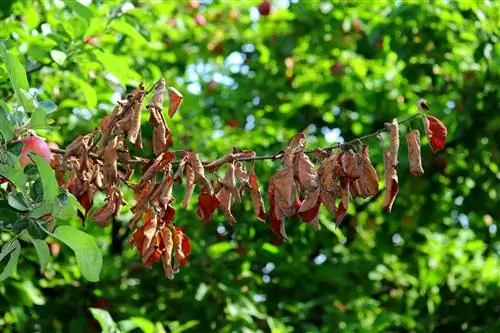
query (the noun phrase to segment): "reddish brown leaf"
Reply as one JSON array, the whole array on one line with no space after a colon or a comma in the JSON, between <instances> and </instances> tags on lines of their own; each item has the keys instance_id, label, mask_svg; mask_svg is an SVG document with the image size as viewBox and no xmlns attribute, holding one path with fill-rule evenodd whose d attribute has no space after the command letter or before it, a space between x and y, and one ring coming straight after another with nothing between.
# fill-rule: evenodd
<instances>
[{"instance_id":1,"label":"reddish brown leaf","mask_svg":"<svg viewBox=\"0 0 500 333\"><path fill-rule=\"evenodd\" d=\"M441 150L445 147L447 134L447 130L445 126L438 118L431 116L424 116L424 126L427 137L428 136L429 140L433 153L435 153Z\"/></svg>"},{"instance_id":2,"label":"reddish brown leaf","mask_svg":"<svg viewBox=\"0 0 500 333\"><path fill-rule=\"evenodd\" d=\"M250 174L249 181L250 193L255 213L257 217L260 221L265 222L267 216L263 199L262 194L259 188L259 182L257 177L253 169L252 169Z\"/></svg>"},{"instance_id":3,"label":"reddish brown leaf","mask_svg":"<svg viewBox=\"0 0 500 333\"><path fill-rule=\"evenodd\" d=\"M175 113L179 110L181 104L184 98L180 92L176 89L172 87L168 87L169 101L169 108L168 113L171 118L173 117Z\"/></svg>"},{"instance_id":4,"label":"reddish brown leaf","mask_svg":"<svg viewBox=\"0 0 500 333\"><path fill-rule=\"evenodd\" d=\"M113 185L117 183L118 179L117 160L117 148L118 139L116 136L109 144L106 148L103 155L104 165L104 172L103 186L106 188Z\"/></svg>"},{"instance_id":5,"label":"reddish brown leaf","mask_svg":"<svg viewBox=\"0 0 500 333\"><path fill-rule=\"evenodd\" d=\"M398 177L396 167L392 163L392 158L389 150L384 150L384 164L386 188L384 203L384 208L389 212L391 212L393 204L397 195L399 191Z\"/></svg>"},{"instance_id":6,"label":"reddish brown leaf","mask_svg":"<svg viewBox=\"0 0 500 333\"><path fill-rule=\"evenodd\" d=\"M232 196L231 192L225 187L223 187L217 194L217 198L220 202L220 206L219 207L228 221L232 224L234 224L237 222L231 212Z\"/></svg>"},{"instance_id":7,"label":"reddish brown leaf","mask_svg":"<svg viewBox=\"0 0 500 333\"><path fill-rule=\"evenodd\" d=\"M114 188L109 191L106 200L106 204L95 212L92 216L92 218L94 221L102 226L106 226L109 225L109 220L118 213L122 203L121 194L119 190Z\"/></svg>"},{"instance_id":8,"label":"reddish brown leaf","mask_svg":"<svg viewBox=\"0 0 500 333\"><path fill-rule=\"evenodd\" d=\"M296 177L299 181L300 185L304 188L310 191L316 189L319 185L319 181L317 172L316 168L307 155L303 153L300 153L297 160L296 171Z\"/></svg>"},{"instance_id":9,"label":"reddish brown leaf","mask_svg":"<svg viewBox=\"0 0 500 333\"><path fill-rule=\"evenodd\" d=\"M315 230L318 230L319 226L317 221L318 217L319 208L321 203L320 196L320 189L319 187L314 191L309 193L302 203L298 211L299 215L303 222L311 224Z\"/></svg>"},{"instance_id":10,"label":"reddish brown leaf","mask_svg":"<svg viewBox=\"0 0 500 333\"><path fill-rule=\"evenodd\" d=\"M397 119L393 119L392 123L385 123L385 127L390 131L390 149L391 161L392 165L396 167L398 163L398 155L400 143L399 136L399 125L397 121Z\"/></svg>"},{"instance_id":11,"label":"reddish brown leaf","mask_svg":"<svg viewBox=\"0 0 500 333\"><path fill-rule=\"evenodd\" d=\"M205 185L201 190L198 200L198 204L197 213L206 225L210 220L212 215L215 211L220 205L220 202L216 195L211 195L207 187Z\"/></svg>"},{"instance_id":12,"label":"reddish brown leaf","mask_svg":"<svg viewBox=\"0 0 500 333\"><path fill-rule=\"evenodd\" d=\"M340 192L340 197L341 199L338 207L336 211L336 222L337 226L341 224L343 220L348 209L349 203L349 192L350 192L349 188L349 184L347 184L347 186L342 188Z\"/></svg>"},{"instance_id":13,"label":"reddish brown leaf","mask_svg":"<svg viewBox=\"0 0 500 333\"><path fill-rule=\"evenodd\" d=\"M406 134L406 136L408 147L408 156L410 173L415 176L419 176L425 174L422 166L421 155L421 150L420 133L418 129L414 129L414 130Z\"/></svg>"},{"instance_id":14,"label":"reddish brown leaf","mask_svg":"<svg viewBox=\"0 0 500 333\"><path fill-rule=\"evenodd\" d=\"M190 250L189 239L184 235L183 231L179 228L175 227L173 235L174 245L174 264L173 268L174 272L177 272L179 268L183 266L187 263L188 257L190 253ZM189 252L184 252L185 249Z\"/></svg>"},{"instance_id":15,"label":"reddish brown leaf","mask_svg":"<svg viewBox=\"0 0 500 333\"><path fill-rule=\"evenodd\" d=\"M377 173L370 160L369 155L369 150L367 145L363 145L361 154L360 159L358 156L358 172L360 177L359 180L361 187L362 191L365 196L369 196L376 195L378 191L379 182Z\"/></svg>"},{"instance_id":16,"label":"reddish brown leaf","mask_svg":"<svg viewBox=\"0 0 500 333\"><path fill-rule=\"evenodd\" d=\"M160 245L162 255L161 258L164 270L167 278L171 280L174 276L172 265L173 238L172 232L169 227L163 226L160 231L161 239L161 247Z\"/></svg>"},{"instance_id":17,"label":"reddish brown leaf","mask_svg":"<svg viewBox=\"0 0 500 333\"><path fill-rule=\"evenodd\" d=\"M129 101L132 114L132 118L130 128L127 133L128 139L132 144L134 144L137 149L142 149L141 126L141 115L142 99L142 95Z\"/></svg>"},{"instance_id":18,"label":"reddish brown leaf","mask_svg":"<svg viewBox=\"0 0 500 333\"><path fill-rule=\"evenodd\" d=\"M144 172L137 186L140 189L144 187L148 182L152 180L155 175L163 169L175 158L175 154L172 152L164 152L159 155L149 166Z\"/></svg>"},{"instance_id":19,"label":"reddish brown leaf","mask_svg":"<svg viewBox=\"0 0 500 333\"><path fill-rule=\"evenodd\" d=\"M195 175L194 171L190 165L186 165L186 186L185 195L183 200L182 205L185 209L187 207L194 191L195 183Z\"/></svg>"},{"instance_id":20,"label":"reddish brown leaf","mask_svg":"<svg viewBox=\"0 0 500 333\"><path fill-rule=\"evenodd\" d=\"M272 178L270 179L268 191L270 206L269 214L271 222L271 230L283 240L288 240L285 229L284 220L284 215L276 204L275 201L275 196L276 192L274 183Z\"/></svg>"}]
</instances>

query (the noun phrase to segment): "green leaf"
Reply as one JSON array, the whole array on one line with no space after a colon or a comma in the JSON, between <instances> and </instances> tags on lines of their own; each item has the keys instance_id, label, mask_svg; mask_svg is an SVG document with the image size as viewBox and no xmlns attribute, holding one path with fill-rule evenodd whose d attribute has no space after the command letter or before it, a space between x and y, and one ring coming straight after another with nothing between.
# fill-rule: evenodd
<instances>
[{"instance_id":1,"label":"green leaf","mask_svg":"<svg viewBox=\"0 0 500 333\"><path fill-rule=\"evenodd\" d=\"M51 58L58 64L62 66L65 63L67 56L65 53L59 50L51 50L50 53Z\"/></svg>"},{"instance_id":2,"label":"green leaf","mask_svg":"<svg viewBox=\"0 0 500 333\"><path fill-rule=\"evenodd\" d=\"M101 327L103 333L109 333L118 332L117 326L110 314L106 311L102 309L96 308L90 308L91 313L94 318L98 321Z\"/></svg>"},{"instance_id":3,"label":"green leaf","mask_svg":"<svg viewBox=\"0 0 500 333\"><path fill-rule=\"evenodd\" d=\"M64 2L66 6L67 6L71 9L78 15L83 18L89 23L94 16L94 14L90 9L76 1L72 0L65 0Z\"/></svg>"},{"instance_id":4,"label":"green leaf","mask_svg":"<svg viewBox=\"0 0 500 333\"><path fill-rule=\"evenodd\" d=\"M49 100L45 101L40 101L38 106L41 108L43 108L47 114L51 113L57 110L57 105L52 101Z\"/></svg>"},{"instance_id":5,"label":"green leaf","mask_svg":"<svg viewBox=\"0 0 500 333\"><path fill-rule=\"evenodd\" d=\"M18 157L8 151L7 153L2 155L2 160L0 160L0 175L8 179L12 183L13 183L17 190L24 191L26 187L26 183L27 179L19 162Z\"/></svg>"},{"instance_id":6,"label":"green leaf","mask_svg":"<svg viewBox=\"0 0 500 333\"><path fill-rule=\"evenodd\" d=\"M17 239L12 242L8 244L4 245L0 254L0 261L4 259L8 255L10 254L10 257L5 267L0 275L0 281L2 281L9 277L15 273L17 268L18 260L21 248L19 241Z\"/></svg>"},{"instance_id":7,"label":"green leaf","mask_svg":"<svg viewBox=\"0 0 500 333\"><path fill-rule=\"evenodd\" d=\"M111 27L118 32L122 34L127 35L138 45L143 45L148 43L148 42L133 26L122 20L118 21L119 20L115 20L111 22L110 27Z\"/></svg>"},{"instance_id":8,"label":"green leaf","mask_svg":"<svg viewBox=\"0 0 500 333\"><path fill-rule=\"evenodd\" d=\"M18 192L16 193L9 193L8 198L8 204L13 208L17 210L22 212L30 210L30 207L28 202L24 197L22 193Z\"/></svg>"},{"instance_id":9,"label":"green leaf","mask_svg":"<svg viewBox=\"0 0 500 333\"><path fill-rule=\"evenodd\" d=\"M44 229L40 226L43 224L47 224L48 223L44 220L39 220L29 219L28 222L28 226L27 231L29 235L35 239L43 240L44 239L48 236Z\"/></svg>"},{"instance_id":10,"label":"green leaf","mask_svg":"<svg viewBox=\"0 0 500 333\"><path fill-rule=\"evenodd\" d=\"M31 115L30 122L30 128L35 129L46 129L48 126L46 118L46 114L45 109L38 107L37 107Z\"/></svg>"},{"instance_id":11,"label":"green leaf","mask_svg":"<svg viewBox=\"0 0 500 333\"><path fill-rule=\"evenodd\" d=\"M60 226L54 231L54 236L70 247L75 253L77 263L84 278L92 282L98 282L103 263L102 254L94 239L90 236L82 231L70 226Z\"/></svg>"},{"instance_id":12,"label":"green leaf","mask_svg":"<svg viewBox=\"0 0 500 333\"><path fill-rule=\"evenodd\" d=\"M40 264L41 268L41 272L44 272L48 264L50 257L50 253L48 245L45 241L38 239L31 239L32 242L34 246L39 259Z\"/></svg>"},{"instance_id":13,"label":"green leaf","mask_svg":"<svg viewBox=\"0 0 500 333\"><path fill-rule=\"evenodd\" d=\"M97 95L95 89L89 84L85 81L79 78L75 75L70 75L69 78L73 84L79 86L80 90L83 95L83 96L86 101L89 108L95 108L97 105L98 100L97 99Z\"/></svg>"},{"instance_id":14,"label":"green leaf","mask_svg":"<svg viewBox=\"0 0 500 333\"><path fill-rule=\"evenodd\" d=\"M228 242L220 242L209 246L208 251L209 256L213 257L217 257L223 254L236 248L236 244Z\"/></svg>"},{"instance_id":15,"label":"green leaf","mask_svg":"<svg viewBox=\"0 0 500 333\"><path fill-rule=\"evenodd\" d=\"M149 320L146 319L141 317L133 317L128 319L119 321L118 325L121 331L128 332L132 331L137 328L139 328L142 332L147 333L155 333L155 327L154 323Z\"/></svg>"},{"instance_id":16,"label":"green leaf","mask_svg":"<svg viewBox=\"0 0 500 333\"><path fill-rule=\"evenodd\" d=\"M50 166L50 164L40 156L34 154L30 154L30 156L33 160L38 168L43 187L44 198L44 202L53 202L58 194L59 190L59 187L56 179L54 170Z\"/></svg>"},{"instance_id":17,"label":"green leaf","mask_svg":"<svg viewBox=\"0 0 500 333\"><path fill-rule=\"evenodd\" d=\"M279 252L279 248L276 246L269 243L266 243L262 244L262 249L270 253L274 254L278 254Z\"/></svg>"},{"instance_id":18,"label":"green leaf","mask_svg":"<svg viewBox=\"0 0 500 333\"><path fill-rule=\"evenodd\" d=\"M4 43L2 41L1 46L1 52L3 60L6 66L7 72L8 72L12 87L14 89L17 101L23 106L26 112L31 112L32 110L30 107L30 102L21 92L21 88L25 91L29 90L29 86L26 73L24 67L18 59L11 53L7 49Z\"/></svg>"},{"instance_id":19,"label":"green leaf","mask_svg":"<svg viewBox=\"0 0 500 333\"><path fill-rule=\"evenodd\" d=\"M20 216L19 213L12 209L11 209L6 200L2 200L1 202L0 200L0 227L9 228L11 228L11 224L12 225L18 221Z\"/></svg>"},{"instance_id":20,"label":"green leaf","mask_svg":"<svg viewBox=\"0 0 500 333\"><path fill-rule=\"evenodd\" d=\"M10 140L12 139L14 135L14 131L11 120L10 119L10 115L6 109L2 108L1 107L0 114L0 134L3 138L5 141Z\"/></svg>"},{"instance_id":21,"label":"green leaf","mask_svg":"<svg viewBox=\"0 0 500 333\"><path fill-rule=\"evenodd\" d=\"M65 202L60 199L62 194L59 195L57 201L56 199L56 204L53 211L53 216L57 219L63 220L67 220L77 215L77 209L83 214L85 214L85 210L74 196L70 193L63 193L66 197Z\"/></svg>"},{"instance_id":22,"label":"green leaf","mask_svg":"<svg viewBox=\"0 0 500 333\"><path fill-rule=\"evenodd\" d=\"M126 61L122 58L109 53L106 53L96 49L95 54L98 61L102 64L104 69L112 74L117 77L121 84L126 84L128 80L128 75L129 67Z\"/></svg>"}]
</instances>

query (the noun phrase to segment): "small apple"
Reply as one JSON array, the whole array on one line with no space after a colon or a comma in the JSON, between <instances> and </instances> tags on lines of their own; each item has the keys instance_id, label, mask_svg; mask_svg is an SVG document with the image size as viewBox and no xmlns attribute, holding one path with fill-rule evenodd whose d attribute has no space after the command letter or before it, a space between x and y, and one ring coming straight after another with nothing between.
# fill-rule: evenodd
<instances>
[{"instance_id":1,"label":"small apple","mask_svg":"<svg viewBox=\"0 0 500 333\"><path fill-rule=\"evenodd\" d=\"M97 46L99 41L97 37L93 36L89 36L84 38L84 44L87 44L95 47Z\"/></svg>"},{"instance_id":2,"label":"small apple","mask_svg":"<svg viewBox=\"0 0 500 333\"><path fill-rule=\"evenodd\" d=\"M198 26L202 26L206 25L207 22L204 16L198 14L194 16L194 20L195 22Z\"/></svg>"},{"instance_id":3,"label":"small apple","mask_svg":"<svg viewBox=\"0 0 500 333\"><path fill-rule=\"evenodd\" d=\"M271 1L265 0L258 6L258 10L261 16L267 16L270 14L272 7Z\"/></svg>"},{"instance_id":4,"label":"small apple","mask_svg":"<svg viewBox=\"0 0 500 333\"><path fill-rule=\"evenodd\" d=\"M227 125L232 128L236 128L240 125L238 120L234 118L232 118L228 120Z\"/></svg>"},{"instance_id":5,"label":"small apple","mask_svg":"<svg viewBox=\"0 0 500 333\"><path fill-rule=\"evenodd\" d=\"M49 249L52 256L57 257L60 252L60 244L54 242L49 244Z\"/></svg>"},{"instance_id":6,"label":"small apple","mask_svg":"<svg viewBox=\"0 0 500 333\"><path fill-rule=\"evenodd\" d=\"M31 152L44 158L49 164L51 160L51 153L50 148L46 142L46 141L36 135L32 135L24 138L19 141L24 144L21 153L19 157L19 161L22 167L23 167L33 162L27 154Z\"/></svg>"},{"instance_id":7,"label":"small apple","mask_svg":"<svg viewBox=\"0 0 500 333\"><path fill-rule=\"evenodd\" d=\"M344 65L340 62L337 62L331 66L330 69L332 75L338 75L342 73L344 69Z\"/></svg>"}]
</instances>

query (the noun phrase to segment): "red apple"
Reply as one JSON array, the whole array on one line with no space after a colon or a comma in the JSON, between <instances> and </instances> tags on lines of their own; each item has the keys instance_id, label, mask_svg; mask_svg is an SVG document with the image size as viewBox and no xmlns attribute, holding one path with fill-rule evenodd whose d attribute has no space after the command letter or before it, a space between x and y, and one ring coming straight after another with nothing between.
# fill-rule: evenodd
<instances>
[{"instance_id":1,"label":"red apple","mask_svg":"<svg viewBox=\"0 0 500 333\"><path fill-rule=\"evenodd\" d=\"M330 67L331 74L333 75L337 75L341 74L344 69L344 65L340 62L336 62L335 64Z\"/></svg>"},{"instance_id":2,"label":"red apple","mask_svg":"<svg viewBox=\"0 0 500 333\"><path fill-rule=\"evenodd\" d=\"M258 6L258 10L261 16L267 16L270 14L272 7L271 1L265 0Z\"/></svg>"},{"instance_id":3,"label":"red apple","mask_svg":"<svg viewBox=\"0 0 500 333\"><path fill-rule=\"evenodd\" d=\"M47 143L41 138L35 135L29 136L20 140L24 145L22 149L21 154L19 157L19 162L23 167L32 162L31 158L27 154L31 152L44 158L49 164L51 160L51 152L49 147Z\"/></svg>"},{"instance_id":4,"label":"red apple","mask_svg":"<svg viewBox=\"0 0 500 333\"><path fill-rule=\"evenodd\" d=\"M207 22L204 16L198 14L194 16L194 20L197 25L200 26L204 26Z\"/></svg>"},{"instance_id":5,"label":"red apple","mask_svg":"<svg viewBox=\"0 0 500 333\"><path fill-rule=\"evenodd\" d=\"M60 250L60 244L53 242L55 243L50 243L49 246L50 251L51 255L55 257L59 254Z\"/></svg>"}]
</instances>

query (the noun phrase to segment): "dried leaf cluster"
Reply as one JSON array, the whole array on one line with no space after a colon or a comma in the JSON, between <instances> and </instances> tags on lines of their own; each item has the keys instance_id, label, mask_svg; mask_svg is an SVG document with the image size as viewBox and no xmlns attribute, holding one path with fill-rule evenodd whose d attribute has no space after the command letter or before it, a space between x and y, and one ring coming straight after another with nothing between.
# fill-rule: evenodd
<instances>
[{"instance_id":1,"label":"dried leaf cluster","mask_svg":"<svg viewBox=\"0 0 500 333\"><path fill-rule=\"evenodd\" d=\"M164 96L167 91L169 100L168 116L173 117L181 105L183 97L175 88L168 87L163 77L155 86L152 97L143 111L143 101L148 92L141 86L122 101L118 102L111 115L102 119L98 129L73 141L62 156L55 155L52 162L59 184L72 192L85 209L84 222L92 208L95 194L102 191L106 197L104 205L93 212L91 218L104 227L118 216L124 204L120 184L127 184L134 191L135 203L131 209L133 215L128 224L133 233L129 243L137 250L146 268L161 260L167 278L172 279L177 270L186 264L191 251L190 242L183 229L174 224L173 187L182 184L185 190L181 206L188 207L195 193L199 193L197 201L197 213L204 223L208 223L216 210L220 211L230 224L238 222L233 213L233 204L241 202L247 192L257 219L263 222L269 217L271 230L283 240L288 239L285 229L285 220L296 216L317 230L321 203L335 217L337 225L342 222L353 199L377 196L379 192L379 177L370 159L368 145L342 145L337 149L313 150L314 164L305 149L307 135L302 132L295 135L281 155L282 165L270 179L267 192L270 207L267 213L253 162L248 170L245 161L257 159L253 151L233 148L227 154L212 162L203 162L197 152L187 150L179 161L175 159L175 153L166 150L172 146L173 140L163 112ZM390 148L384 151L385 196L384 207L390 212L399 191L398 175L399 127L397 120L384 124L390 135ZM149 113L149 122L153 129L152 146L155 157L149 160L134 158L130 153L130 146L142 149L141 122L143 113ZM423 175L419 130L407 132L409 170L412 175ZM444 148L447 130L436 117L424 116L424 127L433 151ZM138 176L136 185L128 183L135 172ZM219 177L217 172L222 166L226 167L224 176Z\"/></svg>"}]
</instances>

